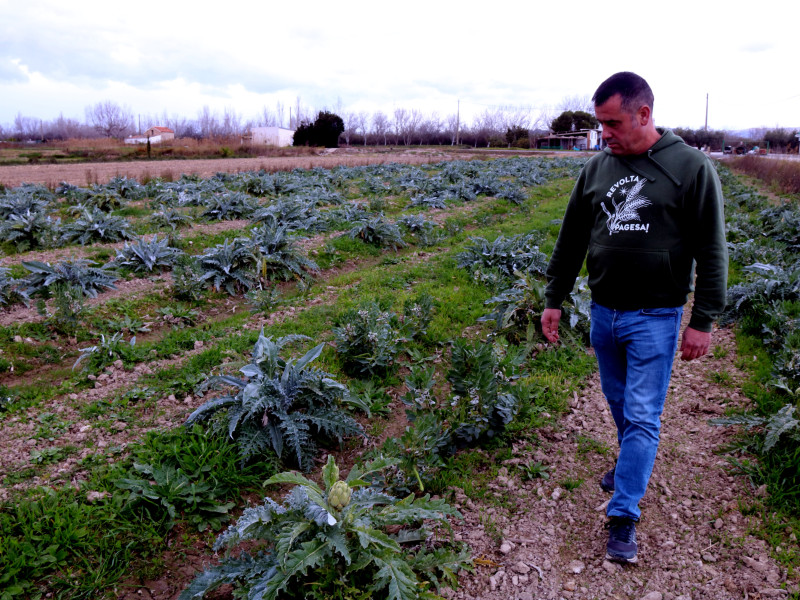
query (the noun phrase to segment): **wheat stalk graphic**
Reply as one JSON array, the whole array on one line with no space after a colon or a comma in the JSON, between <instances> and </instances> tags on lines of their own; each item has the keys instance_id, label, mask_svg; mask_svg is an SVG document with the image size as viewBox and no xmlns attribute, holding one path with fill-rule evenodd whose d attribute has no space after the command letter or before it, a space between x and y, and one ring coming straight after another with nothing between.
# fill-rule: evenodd
<instances>
[{"instance_id":1,"label":"wheat stalk graphic","mask_svg":"<svg viewBox=\"0 0 800 600\"><path fill-rule=\"evenodd\" d=\"M609 235L616 233L618 228L621 223L629 221L641 221L638 211L641 208L651 205L651 201L642 195L640 192L645 183L646 179L641 179L628 191L623 201L618 204L612 199L612 204L614 208L613 214L606 208L605 203L601 203L601 207L608 217L606 225L609 231Z\"/></svg>"}]
</instances>

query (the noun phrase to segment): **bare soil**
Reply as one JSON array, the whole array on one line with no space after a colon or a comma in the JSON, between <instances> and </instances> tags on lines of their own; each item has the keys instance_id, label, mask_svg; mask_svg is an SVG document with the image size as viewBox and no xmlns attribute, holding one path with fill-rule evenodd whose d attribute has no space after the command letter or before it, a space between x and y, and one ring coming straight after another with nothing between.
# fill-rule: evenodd
<instances>
[{"instance_id":1,"label":"bare soil","mask_svg":"<svg viewBox=\"0 0 800 600\"><path fill-rule=\"evenodd\" d=\"M207 178L219 172L239 172L264 170L270 172L301 168L308 169L316 167L332 168L339 165L356 166L394 162L417 164L469 158L470 154L447 152L429 149L411 149L382 151L345 148L324 150L318 156L211 159L168 160L104 163L43 164L0 166L0 182L7 187L15 187L25 183L40 183L52 188L63 182L83 186L95 183L105 183L117 176L131 177L141 181L159 177L169 180L179 179L182 174L194 174Z\"/></svg>"},{"instance_id":2,"label":"bare soil","mask_svg":"<svg viewBox=\"0 0 800 600\"><path fill-rule=\"evenodd\" d=\"M613 466L616 448L616 431L596 373L570 403L570 413L554 429L543 432L543 447L527 453L518 448L490 487L494 495L511 503L510 508L477 504L456 489L456 500L466 519L457 528L459 538L468 542L479 561L474 574L463 574L459 591L446 594L449 598L496 600L579 598L670 600L784 598L799 586L796 573L791 577L772 557L774 550L750 533L759 525L740 511L766 492L753 489L745 477L733 475L720 452L731 440L734 431L708 424L709 419L722 414L726 408L749 403L739 390L744 375L737 369L734 334L731 330L716 330L713 337L720 359L709 355L691 362L676 361L663 417L660 450L647 494L642 501L642 519L638 525L639 563L623 566L605 560L605 506L611 497L598 486L602 475ZM551 479L521 480L519 465L539 461L551 467ZM611 449L606 454L579 450L588 437ZM730 374L730 384L712 384L712 372ZM570 492L565 482L583 482Z\"/></svg>"}]
</instances>

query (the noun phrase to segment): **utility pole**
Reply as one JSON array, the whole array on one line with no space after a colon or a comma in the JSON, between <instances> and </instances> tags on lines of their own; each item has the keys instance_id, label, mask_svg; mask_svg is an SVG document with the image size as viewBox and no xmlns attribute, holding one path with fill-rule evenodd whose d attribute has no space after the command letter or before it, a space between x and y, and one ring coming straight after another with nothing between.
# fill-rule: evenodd
<instances>
[{"instance_id":1,"label":"utility pole","mask_svg":"<svg viewBox=\"0 0 800 600\"><path fill-rule=\"evenodd\" d=\"M457 119L456 128L455 145L457 146L459 144L459 140L460 118L460 99L458 99L457 102Z\"/></svg>"},{"instance_id":2,"label":"utility pole","mask_svg":"<svg viewBox=\"0 0 800 600\"><path fill-rule=\"evenodd\" d=\"M709 95L707 92L706 99L706 105L705 122L705 126L704 128L707 132L708 128L708 99Z\"/></svg>"}]
</instances>

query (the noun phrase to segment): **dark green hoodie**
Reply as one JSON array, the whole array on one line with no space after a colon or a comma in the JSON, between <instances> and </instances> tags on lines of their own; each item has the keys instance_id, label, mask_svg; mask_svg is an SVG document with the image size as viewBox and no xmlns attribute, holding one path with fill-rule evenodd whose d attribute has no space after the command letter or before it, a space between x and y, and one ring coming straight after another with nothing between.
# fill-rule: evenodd
<instances>
[{"instance_id":1,"label":"dark green hoodie","mask_svg":"<svg viewBox=\"0 0 800 600\"><path fill-rule=\"evenodd\" d=\"M601 305L618 310L681 306L685 304L693 282L696 263L696 286L690 326L698 331L710 332L713 321L725 307L728 259L724 230L723 201L719 179L711 162L703 153L686 145L680 137L667 130L646 153L638 155L614 155L608 149L590 159L584 167L573 190L547 271L546 307L558 309L571 290L585 258L593 300Z\"/></svg>"}]
</instances>

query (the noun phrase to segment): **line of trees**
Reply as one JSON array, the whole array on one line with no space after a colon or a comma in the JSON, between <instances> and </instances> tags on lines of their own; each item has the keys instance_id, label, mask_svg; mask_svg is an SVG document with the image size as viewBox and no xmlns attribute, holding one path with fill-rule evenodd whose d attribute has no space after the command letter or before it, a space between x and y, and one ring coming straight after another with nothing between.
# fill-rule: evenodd
<instances>
[{"instance_id":1,"label":"line of trees","mask_svg":"<svg viewBox=\"0 0 800 600\"><path fill-rule=\"evenodd\" d=\"M479 147L496 146L529 147L535 138L552 132L560 132L596 126L591 100L587 97L565 97L557 106L541 111L513 106L488 107L467 121L455 113L444 115L434 112L426 114L417 109L397 108L390 113L344 110L340 99L332 109L313 110L302 103L299 97L293 105L288 107L279 101L273 110L265 106L257 115L247 118L230 106L218 112L205 105L194 118L172 114L135 114L130 108L108 100L86 107L84 122L63 116L47 121L18 114L12 124L0 125L0 140L63 140L79 138L121 138L156 125L172 128L177 138L211 139L237 137L249 132L253 127L276 126L297 130L311 128L319 112L329 113L341 118L343 129L339 142L348 145L453 145L458 143ZM736 145L741 143L767 145L776 151L797 150L796 129L752 129L747 137L724 132L702 129L674 128L689 145L719 149L723 145Z\"/></svg>"},{"instance_id":2,"label":"line of trees","mask_svg":"<svg viewBox=\"0 0 800 600\"><path fill-rule=\"evenodd\" d=\"M0 140L63 140L77 138L121 138L133 133L139 133L154 125L172 128L177 138L218 138L240 136L258 126L277 126L295 129L313 124L318 112L298 101L289 108L279 102L274 109L264 107L260 113L248 119L231 107L219 112L205 106L192 118L172 114L136 114L129 108L107 100L85 108L85 121L60 116L50 121L18 114L12 124L0 125ZM439 145L459 143L480 146L507 145L506 138L509 131L514 132L516 142L520 140L519 131L545 134L550 120L549 115L535 115L532 109L509 107L486 108L468 122L455 113L443 116L436 112L426 114L417 109L398 108L388 114L382 111L371 113L345 111L339 102L332 111L324 107L321 112L330 112L340 117L344 126L341 141L349 145Z\"/></svg>"}]
</instances>

